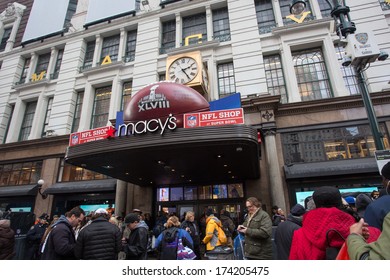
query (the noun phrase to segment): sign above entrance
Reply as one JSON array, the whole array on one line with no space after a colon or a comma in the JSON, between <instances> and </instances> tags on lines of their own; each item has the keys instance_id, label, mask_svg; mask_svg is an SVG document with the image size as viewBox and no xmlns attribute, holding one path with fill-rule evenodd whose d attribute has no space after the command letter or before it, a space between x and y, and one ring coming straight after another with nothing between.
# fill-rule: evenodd
<instances>
[{"instance_id":1,"label":"sign above entrance","mask_svg":"<svg viewBox=\"0 0 390 280\"><path fill-rule=\"evenodd\" d=\"M200 127L209 126L220 126L225 125L244 124L244 114L242 108L238 108L236 109L224 110L204 112L184 114L184 128Z\"/></svg>"},{"instance_id":2,"label":"sign above entrance","mask_svg":"<svg viewBox=\"0 0 390 280\"><path fill-rule=\"evenodd\" d=\"M73 133L70 135L69 146L74 146L80 144L109 138L114 136L116 129L111 126L105 126L107 127L102 127L90 130L79 132Z\"/></svg>"}]
</instances>

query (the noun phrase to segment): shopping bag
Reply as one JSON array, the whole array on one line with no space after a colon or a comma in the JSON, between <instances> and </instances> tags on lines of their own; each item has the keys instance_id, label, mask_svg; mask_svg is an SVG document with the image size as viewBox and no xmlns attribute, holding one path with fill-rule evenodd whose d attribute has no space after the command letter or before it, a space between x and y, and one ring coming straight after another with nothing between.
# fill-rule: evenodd
<instances>
[{"instance_id":1,"label":"shopping bag","mask_svg":"<svg viewBox=\"0 0 390 280\"><path fill-rule=\"evenodd\" d=\"M348 243L344 242L336 258L336 260L350 260L348 252L347 244Z\"/></svg>"},{"instance_id":2,"label":"shopping bag","mask_svg":"<svg viewBox=\"0 0 390 280\"><path fill-rule=\"evenodd\" d=\"M177 251L177 260L193 260L197 257L196 256L192 249L188 247L183 245L182 238L179 238L178 242Z\"/></svg>"}]
</instances>

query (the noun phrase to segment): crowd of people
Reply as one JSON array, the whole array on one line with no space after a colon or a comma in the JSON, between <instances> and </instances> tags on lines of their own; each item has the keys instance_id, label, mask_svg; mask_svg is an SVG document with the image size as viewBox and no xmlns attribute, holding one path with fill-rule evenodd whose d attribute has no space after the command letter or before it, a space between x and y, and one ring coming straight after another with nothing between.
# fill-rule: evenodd
<instances>
[{"instance_id":1,"label":"crowd of people","mask_svg":"<svg viewBox=\"0 0 390 280\"><path fill-rule=\"evenodd\" d=\"M329 248L333 248L338 252L341 247L346 248L346 255L348 259L362 260L367 259L390 259L390 161L381 170L384 188L380 191L373 191L370 195L362 193L354 197L343 197L337 187L323 186L314 191L305 206L297 204L291 208L287 216L279 206L272 207L273 216L263 210L261 201L253 196L246 199L246 215L239 225L234 223L229 212L223 209L217 214L213 208L206 208L198 223L195 219L195 213L189 210L181 219L174 214L160 212L152 227L150 215L143 215L141 210L135 209L123 219L114 215L113 208L104 209L100 208L87 215L81 207L75 207L59 217L55 216L50 220L45 212L39 217L26 235L26 244L25 259L36 260L66 260L70 259L103 260L125 259L130 260L143 260L150 259L173 260L184 258L203 260L207 254L222 248L236 250L235 239L242 239L242 259L275 260L315 260L328 259ZM10 220L0 212L0 260L14 259L15 253L15 233L11 227Z\"/></svg>"}]
</instances>

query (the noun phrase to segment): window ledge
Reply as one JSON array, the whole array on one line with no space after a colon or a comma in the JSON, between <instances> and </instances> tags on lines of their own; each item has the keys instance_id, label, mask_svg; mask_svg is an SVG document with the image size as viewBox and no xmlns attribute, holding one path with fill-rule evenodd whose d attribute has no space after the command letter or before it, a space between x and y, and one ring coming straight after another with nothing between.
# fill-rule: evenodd
<instances>
[{"instance_id":1,"label":"window ledge","mask_svg":"<svg viewBox=\"0 0 390 280\"><path fill-rule=\"evenodd\" d=\"M116 61L109 64L101 65L82 70L80 70L80 74L86 75L98 73L103 71L112 70L118 69L125 66L125 62L121 61Z\"/></svg>"}]
</instances>

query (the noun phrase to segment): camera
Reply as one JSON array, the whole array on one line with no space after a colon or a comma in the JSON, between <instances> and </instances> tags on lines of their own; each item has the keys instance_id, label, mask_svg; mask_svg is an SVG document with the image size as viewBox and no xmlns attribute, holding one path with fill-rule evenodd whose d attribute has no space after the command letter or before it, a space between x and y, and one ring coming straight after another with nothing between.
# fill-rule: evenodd
<instances>
[{"instance_id":1,"label":"camera","mask_svg":"<svg viewBox=\"0 0 390 280\"><path fill-rule=\"evenodd\" d=\"M350 65L352 62L352 60L350 56L344 56L342 62L342 66L346 67L350 66Z\"/></svg>"},{"instance_id":2,"label":"camera","mask_svg":"<svg viewBox=\"0 0 390 280\"><path fill-rule=\"evenodd\" d=\"M377 61L383 61L387 59L389 55L388 54L388 53L384 51L380 51L380 53L377 59L379 60Z\"/></svg>"}]
</instances>

